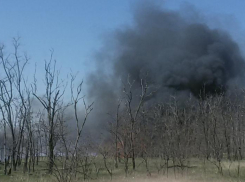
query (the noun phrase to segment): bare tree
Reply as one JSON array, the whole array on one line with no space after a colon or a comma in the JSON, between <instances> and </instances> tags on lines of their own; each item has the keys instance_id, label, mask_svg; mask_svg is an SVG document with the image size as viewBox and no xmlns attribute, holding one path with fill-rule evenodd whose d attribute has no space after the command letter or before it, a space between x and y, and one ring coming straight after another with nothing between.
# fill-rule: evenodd
<instances>
[{"instance_id":1,"label":"bare tree","mask_svg":"<svg viewBox=\"0 0 245 182\"><path fill-rule=\"evenodd\" d=\"M11 165L15 171L18 164L20 164L20 156L23 136L24 132L24 128L26 121L26 115L27 111L26 102L26 95L28 89L26 85L26 81L23 76L23 73L27 63L28 63L29 59L26 55L20 57L19 50L20 44L19 38L13 38L14 53L6 56L4 51L4 46L0 46L0 57L2 66L2 70L5 76L0 80L0 100L2 104L1 107L1 111L4 123L4 126L8 125L11 133L12 139L12 146Z\"/></svg>"},{"instance_id":2,"label":"bare tree","mask_svg":"<svg viewBox=\"0 0 245 182\"><path fill-rule=\"evenodd\" d=\"M134 110L133 103L133 89L134 81L132 82L130 81L130 77L128 77L127 87L125 84L123 89L125 96L125 106L126 106L129 117L130 123L130 141L132 158L133 170L135 170L136 164L135 160L136 156L135 149L135 142L137 133L135 129L135 127L139 114L140 111L143 105L145 98L149 95L147 94L148 86L146 80L141 79L141 93L139 96L139 100L137 104L136 103L136 107Z\"/></svg>"},{"instance_id":3,"label":"bare tree","mask_svg":"<svg viewBox=\"0 0 245 182\"><path fill-rule=\"evenodd\" d=\"M114 119L113 115L109 114L111 117L113 121L111 122L109 122L110 128L109 127L109 131L114 137L115 147L114 152L115 150L115 168L118 168L119 153L118 149L119 145L119 130L121 117L120 114L120 110L122 99L121 99L118 101L116 113L116 117Z\"/></svg>"},{"instance_id":4,"label":"bare tree","mask_svg":"<svg viewBox=\"0 0 245 182\"><path fill-rule=\"evenodd\" d=\"M48 170L51 175L53 171L54 159L55 135L55 127L57 123L56 117L58 112L61 108L60 106L62 102L63 96L65 91L65 87L64 82L59 79L59 72L56 68L56 61L53 60L53 51L51 51L51 53L50 60L45 62L45 83L46 91L44 97L38 96L36 92L37 92L37 84L35 79L33 90L33 94L38 100L42 105L46 111L48 124L48 135L49 161L49 165Z\"/></svg>"},{"instance_id":5,"label":"bare tree","mask_svg":"<svg viewBox=\"0 0 245 182\"><path fill-rule=\"evenodd\" d=\"M70 84L71 92L71 104L68 105L73 107L75 121L76 123L76 136L75 142L68 143L67 139L65 137L63 117L60 118L61 124L61 135L62 145L65 151L65 158L62 154L60 157L59 163L54 163L55 167L54 170L54 174L57 180L61 182L68 182L72 180L77 177L77 173L83 174L85 180L86 178L87 180L88 172L88 167L92 164L91 160L89 163L89 157L86 152L84 154L81 149L80 151L79 148L80 148L79 143L83 133L84 127L87 121L89 115L93 109L93 103L87 105L85 100L85 96L82 96L82 86L83 82L80 82L77 87L74 86L75 76L71 74L71 86ZM84 115L82 119L79 115L80 108L79 103L82 99L83 105ZM61 111L61 117L64 113L64 111ZM60 163L62 166L62 168L59 167ZM82 171L79 170L80 166L82 169ZM80 154L82 153L83 155Z\"/></svg>"}]
</instances>

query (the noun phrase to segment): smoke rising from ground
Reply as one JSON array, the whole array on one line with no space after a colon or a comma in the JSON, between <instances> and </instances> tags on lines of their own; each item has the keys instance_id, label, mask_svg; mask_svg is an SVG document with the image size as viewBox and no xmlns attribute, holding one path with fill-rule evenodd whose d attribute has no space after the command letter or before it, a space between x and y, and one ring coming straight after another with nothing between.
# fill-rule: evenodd
<instances>
[{"instance_id":1,"label":"smoke rising from ground","mask_svg":"<svg viewBox=\"0 0 245 182\"><path fill-rule=\"evenodd\" d=\"M137 9L134 13L134 22L133 26L116 31L108 41L102 51L97 54L97 70L89 76L88 86L90 96L95 100L95 104L100 113L105 113L109 112L115 108L115 104L122 93L122 81L127 79L128 74L131 80L135 80L135 93L140 87L140 81L147 73L147 81L150 86L158 88L156 94L149 100L153 101L164 102L170 95L174 95L179 98L185 98L191 95L196 98L200 98L200 93L207 95L214 95L227 92L235 85L241 85L244 77L244 60L242 56L237 43L233 41L230 35L224 31L217 29L211 29L204 23L188 19L183 16L183 12L178 12L163 10L153 5L149 5Z\"/></svg>"}]
</instances>

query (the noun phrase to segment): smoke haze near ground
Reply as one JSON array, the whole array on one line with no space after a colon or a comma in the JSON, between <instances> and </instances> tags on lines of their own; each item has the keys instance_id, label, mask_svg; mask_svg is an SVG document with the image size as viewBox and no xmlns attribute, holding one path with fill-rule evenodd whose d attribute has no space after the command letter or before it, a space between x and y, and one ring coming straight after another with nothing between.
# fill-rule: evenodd
<instances>
[{"instance_id":1,"label":"smoke haze near ground","mask_svg":"<svg viewBox=\"0 0 245 182\"><path fill-rule=\"evenodd\" d=\"M179 99L185 99L191 95L193 97L197 99L206 95L214 95L222 93L226 93L235 88L243 86L244 74L244 59L241 54L238 44L234 42L229 34L222 30L209 28L205 23L197 18L191 19L187 18L186 13L161 9L161 8L149 3L135 9L133 26L120 29L116 31L107 39L104 48L96 55L96 62L97 70L89 75L88 82L89 97L95 101L95 114L106 115L106 113L115 111L115 106L122 93L122 84L129 76L131 81L135 81L133 88L136 94L140 89L140 80L146 78L150 88L157 88L157 92L147 101L154 102L166 102L172 94ZM102 116L99 120L103 120Z\"/></svg>"}]
</instances>

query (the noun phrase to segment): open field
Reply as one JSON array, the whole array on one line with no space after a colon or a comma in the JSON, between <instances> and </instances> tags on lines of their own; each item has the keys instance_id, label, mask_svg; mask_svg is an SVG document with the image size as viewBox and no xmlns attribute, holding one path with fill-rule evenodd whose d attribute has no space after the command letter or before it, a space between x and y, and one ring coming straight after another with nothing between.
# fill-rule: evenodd
<instances>
[{"instance_id":1,"label":"open field","mask_svg":"<svg viewBox=\"0 0 245 182\"><path fill-rule=\"evenodd\" d=\"M108 181L119 182L158 182L162 181L167 182L236 182L245 181L245 162L240 163L240 173L238 177L238 163L231 163L227 161L222 163L223 175L219 173L216 166L212 163L208 162L204 165L203 161L198 160L194 159L189 163L189 167L183 169L177 168L169 168L168 171L165 169L158 171L156 166L157 160L151 159L149 163L150 175L146 170L144 164L139 158L137 161L137 168L134 172L130 169L128 174L126 178L122 163L120 164L118 169L113 169L113 175L111 179L103 165L101 160L97 158L96 164L101 167L101 169L97 176L95 173L95 169L93 166L91 169L92 171L89 178L85 181L104 182ZM55 177L51 175L46 174L46 162L41 162L34 172L30 172L29 174L25 174L21 171L14 172L11 176L4 176L1 169L0 180L2 182L53 182L57 181ZM75 181L84 181L83 176L79 175Z\"/></svg>"}]
</instances>

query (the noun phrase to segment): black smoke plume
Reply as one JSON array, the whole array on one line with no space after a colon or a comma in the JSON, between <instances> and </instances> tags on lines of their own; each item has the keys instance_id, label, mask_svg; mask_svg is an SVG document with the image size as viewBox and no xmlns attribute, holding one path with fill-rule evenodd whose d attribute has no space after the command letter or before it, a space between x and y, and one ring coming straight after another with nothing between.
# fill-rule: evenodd
<instances>
[{"instance_id":1,"label":"black smoke plume","mask_svg":"<svg viewBox=\"0 0 245 182\"><path fill-rule=\"evenodd\" d=\"M198 99L204 96L225 93L231 89L235 82L240 86L244 77L244 60L242 56L237 43L233 41L230 35L224 31L217 29L211 29L204 23L188 19L179 12L163 10L155 6L146 6L148 7L138 8L134 13L134 22L132 26L118 30L108 39L106 45L97 56L97 70L90 75L88 86L90 95L99 106L95 106L100 110L101 114L109 112L114 108L122 90L122 81L129 75L131 80L135 80L135 91L140 88L140 80L147 74L148 85L158 87L157 91L154 96L149 100L160 102L164 102L171 95L178 97L184 98L191 96Z\"/></svg>"}]
</instances>

